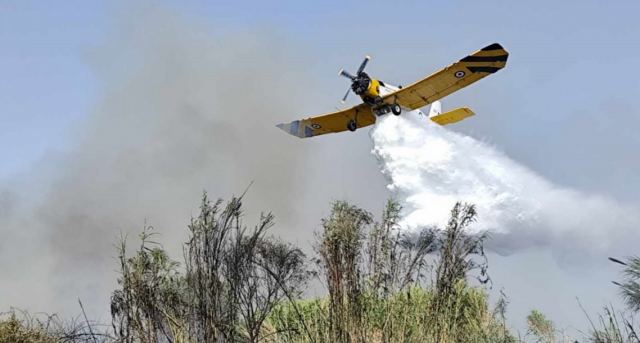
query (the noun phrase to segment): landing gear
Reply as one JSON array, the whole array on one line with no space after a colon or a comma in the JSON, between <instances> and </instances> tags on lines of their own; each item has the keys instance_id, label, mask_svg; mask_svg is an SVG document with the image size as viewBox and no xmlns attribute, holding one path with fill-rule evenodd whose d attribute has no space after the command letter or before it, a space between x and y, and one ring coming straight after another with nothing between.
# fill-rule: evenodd
<instances>
[{"instance_id":1,"label":"landing gear","mask_svg":"<svg viewBox=\"0 0 640 343\"><path fill-rule=\"evenodd\" d=\"M389 106L387 105L383 105L373 108L373 113L378 116L381 116L386 114L390 112L391 110Z\"/></svg>"},{"instance_id":2,"label":"landing gear","mask_svg":"<svg viewBox=\"0 0 640 343\"><path fill-rule=\"evenodd\" d=\"M350 120L347 124L347 129L352 132L356 131L357 127L356 121L354 120Z\"/></svg>"},{"instance_id":3,"label":"landing gear","mask_svg":"<svg viewBox=\"0 0 640 343\"><path fill-rule=\"evenodd\" d=\"M395 104L383 104L373 108L373 113L378 116L381 116L386 114L390 112L397 116L401 114L402 110L401 106L400 105L393 103Z\"/></svg>"},{"instance_id":4,"label":"landing gear","mask_svg":"<svg viewBox=\"0 0 640 343\"><path fill-rule=\"evenodd\" d=\"M401 113L401 107L397 104L395 103L391 105L391 110L394 115L399 116Z\"/></svg>"}]
</instances>

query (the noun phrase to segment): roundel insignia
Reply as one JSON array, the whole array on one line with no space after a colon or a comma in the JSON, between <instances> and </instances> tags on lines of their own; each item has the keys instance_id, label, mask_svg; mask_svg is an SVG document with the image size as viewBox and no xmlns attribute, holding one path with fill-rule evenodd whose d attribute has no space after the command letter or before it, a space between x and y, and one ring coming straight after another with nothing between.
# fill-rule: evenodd
<instances>
[{"instance_id":1,"label":"roundel insignia","mask_svg":"<svg viewBox=\"0 0 640 343\"><path fill-rule=\"evenodd\" d=\"M321 127L321 125L316 123L314 123L310 125L312 129L320 129Z\"/></svg>"},{"instance_id":2,"label":"roundel insignia","mask_svg":"<svg viewBox=\"0 0 640 343\"><path fill-rule=\"evenodd\" d=\"M456 71L454 74L455 77L457 78L461 78L465 76L465 72L463 71Z\"/></svg>"}]
</instances>

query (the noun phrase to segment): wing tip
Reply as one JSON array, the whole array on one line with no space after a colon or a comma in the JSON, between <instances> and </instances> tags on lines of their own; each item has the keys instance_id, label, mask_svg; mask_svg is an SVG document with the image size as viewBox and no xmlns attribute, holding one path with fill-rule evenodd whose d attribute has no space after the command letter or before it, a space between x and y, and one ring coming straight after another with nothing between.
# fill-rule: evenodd
<instances>
[{"instance_id":1,"label":"wing tip","mask_svg":"<svg viewBox=\"0 0 640 343\"><path fill-rule=\"evenodd\" d=\"M481 51L485 51L500 50L504 50L503 46L501 44L497 43L493 43L481 49Z\"/></svg>"},{"instance_id":2,"label":"wing tip","mask_svg":"<svg viewBox=\"0 0 640 343\"><path fill-rule=\"evenodd\" d=\"M299 138L303 138L298 132L298 127L299 121L293 121L295 122L287 123L282 123L275 125L278 128L291 135Z\"/></svg>"}]
</instances>

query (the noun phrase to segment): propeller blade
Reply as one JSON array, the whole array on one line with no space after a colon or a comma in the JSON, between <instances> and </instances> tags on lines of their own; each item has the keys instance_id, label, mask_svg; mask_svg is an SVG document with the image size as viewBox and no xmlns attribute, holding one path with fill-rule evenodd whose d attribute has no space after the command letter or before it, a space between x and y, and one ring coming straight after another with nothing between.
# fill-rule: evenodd
<instances>
[{"instance_id":1,"label":"propeller blade","mask_svg":"<svg viewBox=\"0 0 640 343\"><path fill-rule=\"evenodd\" d=\"M345 94L342 100L340 101L343 103L345 102L348 96L351 89L349 88Z\"/></svg>"},{"instance_id":2,"label":"propeller blade","mask_svg":"<svg viewBox=\"0 0 640 343\"><path fill-rule=\"evenodd\" d=\"M356 77L352 75L343 69L341 69L339 73L340 76L343 76L348 78L352 80L352 81L355 80Z\"/></svg>"},{"instance_id":3,"label":"propeller blade","mask_svg":"<svg viewBox=\"0 0 640 343\"><path fill-rule=\"evenodd\" d=\"M358 75L363 72L367 64L370 59L370 56L367 55L362 63L359 68L357 72L357 76Z\"/></svg>"}]
</instances>

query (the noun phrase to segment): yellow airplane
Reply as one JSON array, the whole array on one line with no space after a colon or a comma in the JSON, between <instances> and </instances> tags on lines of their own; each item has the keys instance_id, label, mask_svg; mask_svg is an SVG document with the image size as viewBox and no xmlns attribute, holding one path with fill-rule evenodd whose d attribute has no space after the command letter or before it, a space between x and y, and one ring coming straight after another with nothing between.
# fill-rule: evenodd
<instances>
[{"instance_id":1,"label":"yellow airplane","mask_svg":"<svg viewBox=\"0 0 640 343\"><path fill-rule=\"evenodd\" d=\"M363 71L371 57L367 55L354 76L342 69L339 75L349 78L352 83L350 88L343 98L343 103L351 90L362 98L363 103L350 108L289 123L278 124L277 127L297 137L304 138L345 131L351 131L374 124L377 116L385 115L390 112L396 115L400 115L403 109L412 111L431 104L429 119L441 125L452 124L475 114L469 108L463 107L444 113L440 113L440 104L438 100L479 80L505 67L509 54L500 44L494 43L427 77L406 87L396 87L372 78Z\"/></svg>"}]
</instances>

